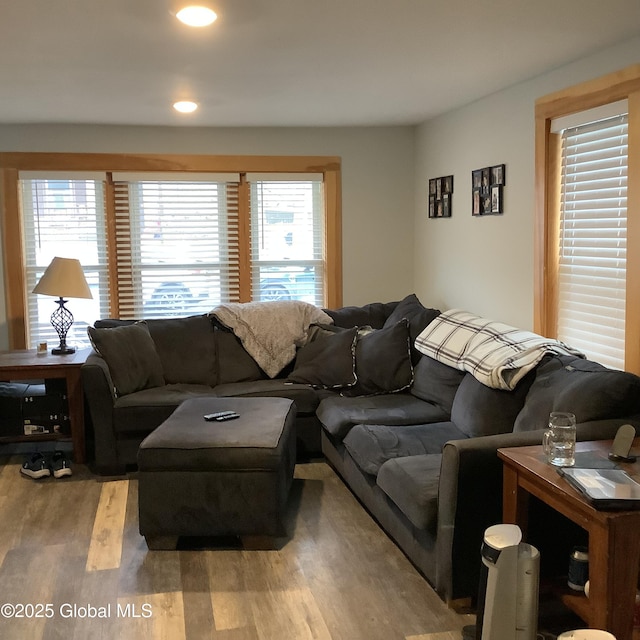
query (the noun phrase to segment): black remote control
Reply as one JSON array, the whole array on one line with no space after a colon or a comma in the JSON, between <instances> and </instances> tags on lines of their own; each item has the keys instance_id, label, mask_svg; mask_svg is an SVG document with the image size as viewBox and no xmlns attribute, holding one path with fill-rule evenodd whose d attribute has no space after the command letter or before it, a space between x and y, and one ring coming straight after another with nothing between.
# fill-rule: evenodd
<instances>
[{"instance_id":1,"label":"black remote control","mask_svg":"<svg viewBox=\"0 0 640 640\"><path fill-rule=\"evenodd\" d=\"M217 412L204 415L204 419L207 421L215 421L220 419L221 417L231 415L236 415L234 411L220 411L222 412Z\"/></svg>"},{"instance_id":2,"label":"black remote control","mask_svg":"<svg viewBox=\"0 0 640 640\"><path fill-rule=\"evenodd\" d=\"M240 415L236 413L232 413L230 414L222 415L215 419L215 421L222 422L222 421L226 421L236 419L240 417Z\"/></svg>"}]
</instances>

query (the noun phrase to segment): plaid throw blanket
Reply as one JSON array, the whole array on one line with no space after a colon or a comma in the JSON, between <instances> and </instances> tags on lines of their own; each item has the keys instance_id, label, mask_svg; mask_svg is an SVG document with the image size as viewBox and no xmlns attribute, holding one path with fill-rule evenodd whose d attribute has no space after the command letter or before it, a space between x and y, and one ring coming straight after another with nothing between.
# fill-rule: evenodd
<instances>
[{"instance_id":1,"label":"plaid throw blanket","mask_svg":"<svg viewBox=\"0 0 640 640\"><path fill-rule=\"evenodd\" d=\"M480 317L462 310L454 309L442 313L424 329L416 339L415 346L420 352L452 367L469 372L482 383L493 388L512 391L523 377L538 364L545 355L550 353L583 357L584 355L561 342Z\"/></svg>"}]
</instances>

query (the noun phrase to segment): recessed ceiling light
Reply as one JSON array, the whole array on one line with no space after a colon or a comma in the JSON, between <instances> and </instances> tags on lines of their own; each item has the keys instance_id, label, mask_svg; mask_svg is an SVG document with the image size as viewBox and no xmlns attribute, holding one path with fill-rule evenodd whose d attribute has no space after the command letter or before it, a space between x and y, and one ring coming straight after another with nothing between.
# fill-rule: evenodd
<instances>
[{"instance_id":1,"label":"recessed ceiling light","mask_svg":"<svg viewBox=\"0 0 640 640\"><path fill-rule=\"evenodd\" d=\"M173 108L177 111L181 113L191 113L195 111L198 107L197 103L190 101L178 101L173 104Z\"/></svg>"},{"instance_id":2,"label":"recessed ceiling light","mask_svg":"<svg viewBox=\"0 0 640 640\"><path fill-rule=\"evenodd\" d=\"M191 5L183 8L176 13L176 16L180 21L189 26L196 27L203 27L212 24L217 18L217 14L209 7L198 5Z\"/></svg>"}]
</instances>

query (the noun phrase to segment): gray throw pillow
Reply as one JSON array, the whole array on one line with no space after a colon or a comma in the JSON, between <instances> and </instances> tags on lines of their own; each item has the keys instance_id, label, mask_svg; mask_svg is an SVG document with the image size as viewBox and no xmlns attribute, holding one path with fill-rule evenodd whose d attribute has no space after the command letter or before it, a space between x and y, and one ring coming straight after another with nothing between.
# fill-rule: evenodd
<instances>
[{"instance_id":1,"label":"gray throw pillow","mask_svg":"<svg viewBox=\"0 0 640 640\"><path fill-rule=\"evenodd\" d=\"M312 328L311 334L314 339L298 350L293 371L288 377L289 381L306 384L325 389L338 389L354 385L356 381L355 364L355 354L357 334L357 328L346 329L335 332L318 326Z\"/></svg>"},{"instance_id":2,"label":"gray throw pillow","mask_svg":"<svg viewBox=\"0 0 640 640\"><path fill-rule=\"evenodd\" d=\"M97 329L93 327L88 328L89 337L95 351L101 355L108 365L117 394L120 396L144 389L161 386L165 383L163 375L162 365L145 321L129 325L112 328Z\"/></svg>"},{"instance_id":3,"label":"gray throw pillow","mask_svg":"<svg viewBox=\"0 0 640 640\"><path fill-rule=\"evenodd\" d=\"M422 354L414 347L415 340L420 333L441 313L439 309L425 308L415 294L410 294L400 301L385 322L383 328L387 328L396 324L405 317L409 322L409 332L411 340L411 345L412 361L414 365L418 362Z\"/></svg>"},{"instance_id":4,"label":"gray throw pillow","mask_svg":"<svg viewBox=\"0 0 640 640\"><path fill-rule=\"evenodd\" d=\"M366 329L361 326L356 346L356 367L357 383L352 387L343 391L342 396L372 395L399 392L407 389L411 386L413 379L413 368L411 359L408 320L403 319L392 326L377 330Z\"/></svg>"}]
</instances>

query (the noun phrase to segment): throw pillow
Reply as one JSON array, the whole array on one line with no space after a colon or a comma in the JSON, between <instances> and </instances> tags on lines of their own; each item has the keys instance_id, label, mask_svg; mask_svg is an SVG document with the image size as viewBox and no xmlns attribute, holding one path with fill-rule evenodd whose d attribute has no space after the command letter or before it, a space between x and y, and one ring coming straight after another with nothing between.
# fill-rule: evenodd
<instances>
[{"instance_id":1,"label":"throw pillow","mask_svg":"<svg viewBox=\"0 0 640 640\"><path fill-rule=\"evenodd\" d=\"M411 347L412 361L414 365L418 362L422 354L414 347L415 340L420 333L441 313L439 309L425 308L415 294L410 294L400 301L396 307L388 317L384 324L383 328L391 327L405 317L409 322L409 330L411 341Z\"/></svg>"},{"instance_id":2,"label":"throw pillow","mask_svg":"<svg viewBox=\"0 0 640 640\"><path fill-rule=\"evenodd\" d=\"M360 395L370 395L399 392L409 388L413 380L413 368L411 359L408 320L404 319L392 326L377 330L369 328L360 328L359 335L356 345L356 369L357 383L352 387L342 392L343 395L353 396Z\"/></svg>"},{"instance_id":3,"label":"throw pillow","mask_svg":"<svg viewBox=\"0 0 640 640\"><path fill-rule=\"evenodd\" d=\"M325 313L331 317L336 327L349 328L356 326L364 326L368 325L376 329L382 328L389 315L395 308L399 302L389 302L387 303L375 302L360 307L356 306L350 306L342 307L336 310L324 309Z\"/></svg>"},{"instance_id":4,"label":"throw pillow","mask_svg":"<svg viewBox=\"0 0 640 640\"><path fill-rule=\"evenodd\" d=\"M163 375L162 365L146 323L142 321L134 324L119 327L99 329L89 327L88 332L93 347L97 353L101 355L108 365L117 394L120 396L144 389L161 386L165 383Z\"/></svg>"},{"instance_id":5,"label":"throw pillow","mask_svg":"<svg viewBox=\"0 0 640 640\"><path fill-rule=\"evenodd\" d=\"M297 352L294 369L287 379L293 382L309 384L315 387L326 389L337 389L352 386L356 383L355 362L355 354L357 334L357 328L336 331L317 325L312 327L309 333L310 341Z\"/></svg>"}]
</instances>

